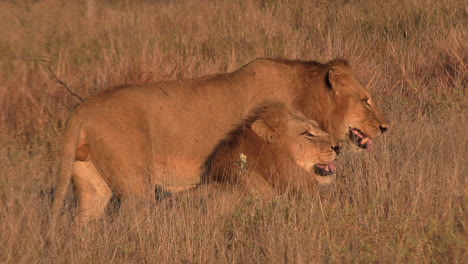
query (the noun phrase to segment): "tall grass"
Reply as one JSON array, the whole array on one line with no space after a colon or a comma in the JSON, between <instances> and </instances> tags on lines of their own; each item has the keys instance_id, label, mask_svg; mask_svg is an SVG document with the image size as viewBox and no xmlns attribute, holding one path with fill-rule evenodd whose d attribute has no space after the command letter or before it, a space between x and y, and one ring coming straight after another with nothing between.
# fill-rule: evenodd
<instances>
[{"instance_id":1,"label":"tall grass","mask_svg":"<svg viewBox=\"0 0 468 264\"><path fill-rule=\"evenodd\" d=\"M86 1L0 1L1 29L0 54L0 263L375 263L467 263L467 183L468 165L465 152L468 145L467 94L468 79L467 4L463 0L361 1L274 1L211 1L191 0L169 1L139 1L107 0L97 1L94 14L87 12ZM91 225L78 236L67 227L76 212L73 194L68 197L56 243L47 246L43 240L53 187L57 178L60 138L66 118L79 101L55 81L48 68L78 94L84 98L110 85L187 78L234 70L257 57L274 57L324 61L337 57L348 58L359 76L369 87L383 111L391 121L391 131L377 140L375 152L355 154L345 150L338 163L338 176L335 184L307 197L293 198L279 197L270 203L247 199L231 214L223 215L204 204L182 203L178 209L145 204L140 207L122 205L119 211L114 210L103 220Z\"/></svg>"}]
</instances>

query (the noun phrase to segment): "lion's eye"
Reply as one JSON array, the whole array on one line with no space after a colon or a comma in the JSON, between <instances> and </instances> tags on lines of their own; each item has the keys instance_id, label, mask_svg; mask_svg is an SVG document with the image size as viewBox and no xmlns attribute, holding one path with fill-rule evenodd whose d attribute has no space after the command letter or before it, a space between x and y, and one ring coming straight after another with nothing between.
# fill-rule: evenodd
<instances>
[{"instance_id":1,"label":"lion's eye","mask_svg":"<svg viewBox=\"0 0 468 264\"><path fill-rule=\"evenodd\" d=\"M308 131L306 131L301 134L303 135L310 138L313 137L314 137L316 136Z\"/></svg>"},{"instance_id":2,"label":"lion's eye","mask_svg":"<svg viewBox=\"0 0 468 264\"><path fill-rule=\"evenodd\" d=\"M365 104L364 105L370 108L371 107L370 100L369 98L366 98L361 101Z\"/></svg>"}]
</instances>

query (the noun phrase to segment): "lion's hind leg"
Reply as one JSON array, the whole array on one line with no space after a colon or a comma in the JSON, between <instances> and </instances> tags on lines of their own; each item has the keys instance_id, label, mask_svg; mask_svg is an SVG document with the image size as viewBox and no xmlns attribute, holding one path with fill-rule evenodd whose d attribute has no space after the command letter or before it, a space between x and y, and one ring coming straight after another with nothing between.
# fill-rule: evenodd
<instances>
[{"instance_id":1,"label":"lion's hind leg","mask_svg":"<svg viewBox=\"0 0 468 264\"><path fill-rule=\"evenodd\" d=\"M78 215L77 224L81 226L92 220L97 220L102 217L109 202L112 196L112 191L90 159L87 161L75 161L73 167L73 178L79 199L78 202Z\"/></svg>"}]
</instances>

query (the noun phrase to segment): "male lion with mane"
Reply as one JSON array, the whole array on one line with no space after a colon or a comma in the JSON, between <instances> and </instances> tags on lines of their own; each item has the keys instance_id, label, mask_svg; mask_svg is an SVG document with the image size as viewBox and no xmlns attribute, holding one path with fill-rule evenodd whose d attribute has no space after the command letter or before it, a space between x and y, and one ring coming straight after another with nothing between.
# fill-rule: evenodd
<instances>
[{"instance_id":1,"label":"male lion with mane","mask_svg":"<svg viewBox=\"0 0 468 264\"><path fill-rule=\"evenodd\" d=\"M332 182L335 171L334 161L339 153L340 148L329 134L320 129L317 122L305 118L302 114L289 110L284 104L273 102L262 105L243 122L229 133L226 139L221 142L213 154L214 158L207 161L208 165L208 171L202 183L215 183L232 184L240 186L248 191L258 191L265 198L269 198L276 193L287 193L308 192L312 190L318 185L324 185Z\"/></svg>"},{"instance_id":2,"label":"male lion with mane","mask_svg":"<svg viewBox=\"0 0 468 264\"><path fill-rule=\"evenodd\" d=\"M163 202L163 206L173 206L184 200L192 200L196 203L201 201L208 206L217 208L212 210L225 213L235 208L246 196L258 196L266 201L271 200L275 195L311 193L317 186L329 184L334 180L335 166L334 162L341 149L329 134L320 129L317 122L308 119L298 112L288 109L284 104L277 102L267 102L256 109L245 120L230 131L225 139L221 141L205 164L206 171L202 183L195 187L176 194Z\"/></svg>"},{"instance_id":3,"label":"male lion with mane","mask_svg":"<svg viewBox=\"0 0 468 264\"><path fill-rule=\"evenodd\" d=\"M370 148L374 139L387 130L388 124L366 88L359 81L346 61L334 60L324 64L316 62L263 59L256 59L235 72L213 75L191 80L171 81L147 84L118 86L99 93L83 102L70 117L64 136L61 168L56 195L52 209L52 220L58 216L69 184L72 177L79 197L78 222L82 223L101 216L113 193L121 197L131 195L153 200L155 185L163 186L166 190L179 191L199 183L204 162L232 125L238 124L258 105L266 101L282 101L288 108L296 109L319 124L320 128L329 133L337 140L349 142L359 148Z\"/></svg>"}]
</instances>

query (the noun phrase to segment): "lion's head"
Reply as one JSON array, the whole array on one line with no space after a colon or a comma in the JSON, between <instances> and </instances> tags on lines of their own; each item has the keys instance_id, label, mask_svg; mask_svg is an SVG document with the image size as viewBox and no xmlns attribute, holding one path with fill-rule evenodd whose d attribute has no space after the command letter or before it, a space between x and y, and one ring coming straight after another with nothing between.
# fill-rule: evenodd
<instances>
[{"instance_id":1,"label":"lion's head","mask_svg":"<svg viewBox=\"0 0 468 264\"><path fill-rule=\"evenodd\" d=\"M329 134L320 129L317 122L307 119L303 115L288 109L282 103L269 103L257 109L242 125L231 132L229 138L221 144L216 153L213 170L211 177L217 181L228 181L238 177L242 178L244 174L260 175L276 189L283 190L287 188L297 189L309 189L317 184L326 184L331 182L336 171L334 161L337 157L340 148ZM246 155L246 172L239 171L239 162L236 162L241 154ZM227 170L226 166L232 168Z\"/></svg>"},{"instance_id":2,"label":"lion's head","mask_svg":"<svg viewBox=\"0 0 468 264\"><path fill-rule=\"evenodd\" d=\"M321 103L315 104L310 104L310 101L304 101L302 108L307 117L318 120L324 130L330 133L339 141L347 141L357 148L364 149L371 149L373 140L388 130L389 126L388 122L379 109L376 104L370 93L358 79L347 62L343 60L334 60L320 66L321 71L313 67L309 74L313 77L309 82L313 84L317 82L315 78L324 78L324 84L321 89L313 90L307 98L311 98Z\"/></svg>"},{"instance_id":3,"label":"lion's head","mask_svg":"<svg viewBox=\"0 0 468 264\"><path fill-rule=\"evenodd\" d=\"M303 116L286 109L283 104L275 104L264 107L250 127L263 142L257 142L260 144L267 142L274 151L277 156L283 155L290 156L296 165L311 174L315 174L316 178L319 182L323 181L323 177L331 175L335 173L335 166L334 161L339 153L340 147L332 142L332 137L327 133L320 129L318 123L312 120L307 119Z\"/></svg>"},{"instance_id":4,"label":"lion's head","mask_svg":"<svg viewBox=\"0 0 468 264\"><path fill-rule=\"evenodd\" d=\"M332 92L333 111L332 115L336 118L338 122L332 122L332 134L337 138L341 140L347 140L354 146L364 149L369 149L372 147L373 139L379 136L388 130L388 122L380 111L369 92L362 84L353 73L350 67L346 64L338 64L332 67L328 72L327 76Z\"/></svg>"},{"instance_id":5,"label":"lion's head","mask_svg":"<svg viewBox=\"0 0 468 264\"><path fill-rule=\"evenodd\" d=\"M357 148L364 149L370 149L374 138L376 138L389 129L388 122L377 106L370 93L358 79L347 62L343 60L334 60L325 64L315 63L306 63L303 84L303 95L295 100L295 106L309 118L318 121L322 129L329 133L336 139L340 141L347 141Z\"/></svg>"}]
</instances>

